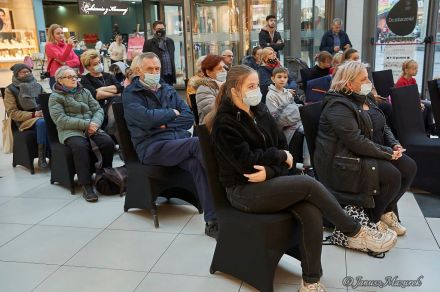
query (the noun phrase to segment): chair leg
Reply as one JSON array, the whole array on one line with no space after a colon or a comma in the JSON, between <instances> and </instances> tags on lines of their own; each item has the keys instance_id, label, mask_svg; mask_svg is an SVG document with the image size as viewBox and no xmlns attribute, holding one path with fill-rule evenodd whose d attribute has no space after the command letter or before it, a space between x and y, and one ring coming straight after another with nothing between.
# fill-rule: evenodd
<instances>
[{"instance_id":1,"label":"chair leg","mask_svg":"<svg viewBox=\"0 0 440 292\"><path fill-rule=\"evenodd\" d=\"M157 206L154 204L151 210L151 212L153 216L154 224L155 228L159 228L159 222L157 212Z\"/></svg>"}]
</instances>

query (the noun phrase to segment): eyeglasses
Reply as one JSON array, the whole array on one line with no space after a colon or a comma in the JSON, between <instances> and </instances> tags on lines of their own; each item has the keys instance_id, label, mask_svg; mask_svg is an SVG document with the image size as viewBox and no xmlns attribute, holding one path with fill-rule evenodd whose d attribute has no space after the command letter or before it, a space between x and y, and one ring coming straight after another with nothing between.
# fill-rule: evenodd
<instances>
[{"instance_id":1,"label":"eyeglasses","mask_svg":"<svg viewBox=\"0 0 440 292\"><path fill-rule=\"evenodd\" d=\"M60 77L60 79L66 79L66 78L70 80L77 80L80 78L77 76L70 75L72 76L68 76Z\"/></svg>"}]
</instances>

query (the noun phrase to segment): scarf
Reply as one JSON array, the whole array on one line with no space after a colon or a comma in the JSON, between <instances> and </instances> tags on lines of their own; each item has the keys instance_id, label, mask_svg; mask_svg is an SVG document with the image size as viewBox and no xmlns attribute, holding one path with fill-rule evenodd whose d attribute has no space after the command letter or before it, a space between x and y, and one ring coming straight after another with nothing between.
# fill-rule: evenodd
<instances>
[{"instance_id":1,"label":"scarf","mask_svg":"<svg viewBox=\"0 0 440 292\"><path fill-rule=\"evenodd\" d=\"M56 82L53 87L54 90L63 94L76 94L81 91L83 87L82 86L79 82L77 82L77 86L74 88L70 89L61 84L57 82Z\"/></svg>"},{"instance_id":2,"label":"scarf","mask_svg":"<svg viewBox=\"0 0 440 292\"><path fill-rule=\"evenodd\" d=\"M36 81L33 75L31 75L24 78L19 79L14 76L12 77L12 81L13 85L19 89L19 93L17 97L17 101L22 110L29 111L34 111L39 107L36 100L39 94L43 93L43 89L41 85Z\"/></svg>"}]
</instances>

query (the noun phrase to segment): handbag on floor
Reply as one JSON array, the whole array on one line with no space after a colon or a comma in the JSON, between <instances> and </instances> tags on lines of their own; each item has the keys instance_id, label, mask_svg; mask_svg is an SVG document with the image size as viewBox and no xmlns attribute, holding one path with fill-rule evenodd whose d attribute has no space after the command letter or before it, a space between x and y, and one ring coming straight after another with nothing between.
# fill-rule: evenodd
<instances>
[{"instance_id":1,"label":"handbag on floor","mask_svg":"<svg viewBox=\"0 0 440 292\"><path fill-rule=\"evenodd\" d=\"M3 153L8 154L13 152L13 135L11 126L12 121L11 117L6 117L6 113L5 116L2 122L2 139L3 145L2 150L3 148Z\"/></svg>"},{"instance_id":2,"label":"handbag on floor","mask_svg":"<svg viewBox=\"0 0 440 292\"><path fill-rule=\"evenodd\" d=\"M378 230L376 223L371 222L368 216L365 212L364 208L357 206L352 205L348 205L343 208L346 213L357 221L363 226L366 226L375 230ZM336 228L335 228L331 235L327 236L324 240L323 245L335 245L343 247L348 248L348 240L346 235ZM374 252L367 249L363 249L358 251L366 252L370 256L378 258L385 258L385 252Z\"/></svg>"}]
</instances>

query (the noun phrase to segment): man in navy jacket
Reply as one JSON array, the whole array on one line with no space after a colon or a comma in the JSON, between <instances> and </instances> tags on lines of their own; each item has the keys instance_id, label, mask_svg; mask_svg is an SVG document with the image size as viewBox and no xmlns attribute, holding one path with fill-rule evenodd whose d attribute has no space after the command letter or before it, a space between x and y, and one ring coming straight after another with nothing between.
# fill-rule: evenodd
<instances>
[{"instance_id":1,"label":"man in navy jacket","mask_svg":"<svg viewBox=\"0 0 440 292\"><path fill-rule=\"evenodd\" d=\"M157 55L151 52L140 54L131 66L136 76L131 83L123 92L124 116L135 148L140 161L147 165L178 166L192 173L195 181L197 190L204 212L204 217L206 222L205 231L207 235L216 238L218 229L213 203L213 197L209 189L205 170L202 162L203 160L197 137L191 137L189 130L193 125L194 117L189 107L179 96L174 88L160 79L161 64Z\"/></svg>"},{"instance_id":2,"label":"man in navy jacket","mask_svg":"<svg viewBox=\"0 0 440 292\"><path fill-rule=\"evenodd\" d=\"M342 25L342 20L338 18L335 18L332 23L331 29L324 34L322 38L320 47L320 51L327 51L332 54L336 53L340 51L343 51L353 46L352 45L348 36L347 33L340 29Z\"/></svg>"}]
</instances>

